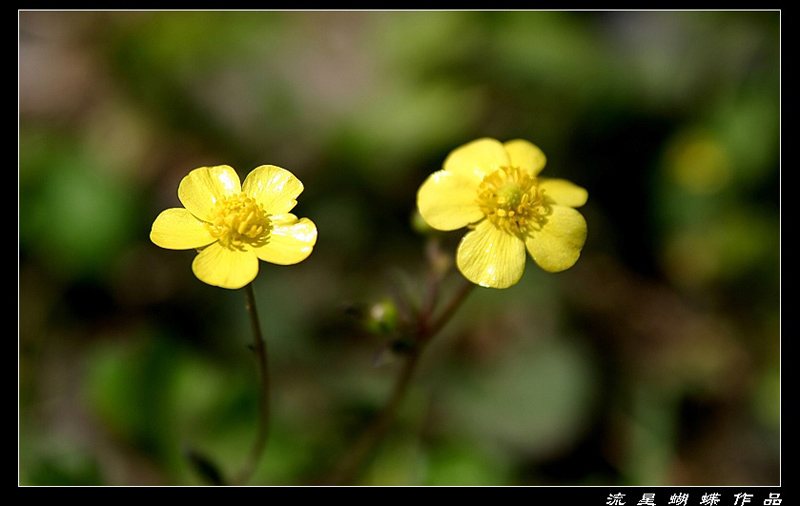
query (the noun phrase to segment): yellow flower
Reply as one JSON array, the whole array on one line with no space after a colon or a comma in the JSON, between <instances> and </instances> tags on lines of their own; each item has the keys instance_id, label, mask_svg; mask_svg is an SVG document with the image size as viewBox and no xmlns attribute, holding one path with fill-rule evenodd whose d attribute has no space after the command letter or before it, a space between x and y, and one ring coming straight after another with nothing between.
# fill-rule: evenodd
<instances>
[{"instance_id":1,"label":"yellow flower","mask_svg":"<svg viewBox=\"0 0 800 506\"><path fill-rule=\"evenodd\" d=\"M247 176L242 184L233 168L224 165L195 169L182 179L178 189L178 196L184 208L165 209L154 221L150 235L152 242L161 247L174 250L198 249L199 253L192 263L193 272L202 282L229 289L241 288L251 282L259 272L258 259L281 265L297 264L309 256L317 240L317 228L309 218L299 219L289 212L295 207L297 197L303 190L303 185L291 172L276 166L266 165L258 167Z\"/></svg>"},{"instance_id":2,"label":"yellow flower","mask_svg":"<svg viewBox=\"0 0 800 506\"><path fill-rule=\"evenodd\" d=\"M430 175L418 190L417 203L420 214L431 227L441 230L454 230L467 226L471 229L462 239L457 249L456 263L463 275L472 282L485 287L506 288L518 282L524 271L527 251L538 265L548 272L558 272L569 268L577 261L586 238L587 230L585 219L575 208L584 205L589 195L586 190L566 180L538 178L546 162L545 155L537 146L523 139L502 143L494 139L482 138L457 148L447 156L442 169Z\"/></svg>"}]
</instances>

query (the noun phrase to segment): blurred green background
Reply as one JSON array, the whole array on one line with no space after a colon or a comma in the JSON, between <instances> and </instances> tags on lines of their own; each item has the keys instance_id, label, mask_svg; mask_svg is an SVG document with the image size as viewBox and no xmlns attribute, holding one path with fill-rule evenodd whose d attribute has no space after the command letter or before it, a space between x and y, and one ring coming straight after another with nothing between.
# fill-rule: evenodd
<instances>
[{"instance_id":1,"label":"blurred green background","mask_svg":"<svg viewBox=\"0 0 800 506\"><path fill-rule=\"evenodd\" d=\"M453 148L479 137L525 138L539 145L549 157L545 175L570 179L588 189L588 242L575 268L549 275L529 261L522 281L508 290L478 289L429 350L396 423L359 485L778 485L780 480L780 12L412 12L162 12L20 11L19 18L19 483L25 485L202 485L185 458L188 450L203 452L227 472L238 469L253 439L258 384L243 293L206 286L191 273L192 252L160 250L147 237L158 212L177 205L177 183L194 167L229 163L243 176L260 164L276 164L293 171L307 187L294 211L316 222L320 238L310 259L289 268L262 263L255 287L273 371L274 417L269 447L252 483L274 485L310 485L327 472L384 402L399 363L380 354L386 338L371 334L353 314L387 298L398 285L421 293L425 239L411 227L417 188ZM441 234L450 255L463 232ZM460 281L456 272L443 287L446 293Z\"/></svg>"}]
</instances>

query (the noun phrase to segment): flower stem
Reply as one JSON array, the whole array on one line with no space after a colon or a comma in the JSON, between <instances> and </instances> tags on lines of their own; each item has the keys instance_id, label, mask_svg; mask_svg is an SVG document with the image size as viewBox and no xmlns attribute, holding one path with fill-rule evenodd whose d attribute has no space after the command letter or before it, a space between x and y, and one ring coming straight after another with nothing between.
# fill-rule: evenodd
<instances>
[{"instance_id":1,"label":"flower stem","mask_svg":"<svg viewBox=\"0 0 800 506\"><path fill-rule=\"evenodd\" d=\"M429 340L437 334L452 317L467 298L476 285L471 282L465 280L461 286L437 319L428 327L426 338Z\"/></svg>"},{"instance_id":2,"label":"flower stem","mask_svg":"<svg viewBox=\"0 0 800 506\"><path fill-rule=\"evenodd\" d=\"M388 431L407 393L425 347L450 319L472 291L475 285L466 281L458 290L437 319L431 320L435 304L435 300L429 300L418 318L414 346L406 352L403 365L389 398L383 409L363 433L332 475L328 477L327 484L342 485L351 482L356 476L365 460L369 458ZM438 287L429 287L428 295L438 292Z\"/></svg>"},{"instance_id":3,"label":"flower stem","mask_svg":"<svg viewBox=\"0 0 800 506\"><path fill-rule=\"evenodd\" d=\"M253 341L252 348L258 362L261 390L259 412L259 420L257 434L249 456L235 483L240 485L245 483L249 480L259 461L266 445L270 415L270 395L268 362L266 345L261 331L252 283L245 286L246 306L253 332Z\"/></svg>"},{"instance_id":4,"label":"flower stem","mask_svg":"<svg viewBox=\"0 0 800 506\"><path fill-rule=\"evenodd\" d=\"M367 459L388 431L407 391L420 356L418 347L407 355L402 369L394 386L388 401L380 413L363 433L333 473L324 480L324 485L345 485L352 481L361 467L363 461Z\"/></svg>"}]
</instances>

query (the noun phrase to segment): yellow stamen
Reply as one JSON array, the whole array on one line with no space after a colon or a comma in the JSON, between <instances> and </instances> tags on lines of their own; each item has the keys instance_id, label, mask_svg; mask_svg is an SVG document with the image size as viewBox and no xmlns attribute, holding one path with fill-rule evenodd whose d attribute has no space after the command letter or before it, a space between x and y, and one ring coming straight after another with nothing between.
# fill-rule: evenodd
<instances>
[{"instance_id":1,"label":"yellow stamen","mask_svg":"<svg viewBox=\"0 0 800 506\"><path fill-rule=\"evenodd\" d=\"M481 210L488 219L499 228L518 235L523 235L532 230L540 229L549 211L549 207L545 201L544 190L538 187L538 179L517 167L502 167L485 177L479 186L478 191L477 202Z\"/></svg>"},{"instance_id":2,"label":"yellow stamen","mask_svg":"<svg viewBox=\"0 0 800 506\"><path fill-rule=\"evenodd\" d=\"M216 203L211 213L211 221L204 223L212 236L218 239L219 243L226 247L241 249L248 245L255 247L264 245L268 242L271 228L271 221L268 215L257 202L243 193L225 198Z\"/></svg>"}]
</instances>

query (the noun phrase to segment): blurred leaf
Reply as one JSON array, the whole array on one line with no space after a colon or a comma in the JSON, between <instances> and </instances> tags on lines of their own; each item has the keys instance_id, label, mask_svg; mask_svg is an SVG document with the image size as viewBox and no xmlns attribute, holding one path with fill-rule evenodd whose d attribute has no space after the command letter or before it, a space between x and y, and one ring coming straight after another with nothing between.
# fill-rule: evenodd
<instances>
[{"instance_id":1,"label":"blurred leaf","mask_svg":"<svg viewBox=\"0 0 800 506\"><path fill-rule=\"evenodd\" d=\"M217 465L208 457L193 449L187 450L187 458L195 471L204 481L212 485L223 485L225 484L223 476Z\"/></svg>"},{"instance_id":2,"label":"blurred leaf","mask_svg":"<svg viewBox=\"0 0 800 506\"><path fill-rule=\"evenodd\" d=\"M765 427L776 431L780 431L781 425L781 369L779 363L775 363L767 366L757 379L757 384L753 394L753 408L755 415Z\"/></svg>"},{"instance_id":3,"label":"blurred leaf","mask_svg":"<svg viewBox=\"0 0 800 506\"><path fill-rule=\"evenodd\" d=\"M779 240L779 227L772 217L754 209L749 210L731 209L723 213L722 207L718 216L698 223L690 223L667 234L663 257L668 273L674 281L684 286L699 286L718 281L731 281L761 276L764 287L773 283L774 266L778 260L776 250Z\"/></svg>"},{"instance_id":4,"label":"blurred leaf","mask_svg":"<svg viewBox=\"0 0 800 506\"><path fill-rule=\"evenodd\" d=\"M421 156L434 148L448 143L454 144L464 137L478 117L483 104L480 95L470 90L464 90L449 82L411 83L401 79L393 79L380 88L380 93L366 100L345 119L339 131L333 138L334 144L342 143L348 150L345 156L359 167L371 185L381 188L390 188L395 185L419 163Z\"/></svg>"},{"instance_id":5,"label":"blurred leaf","mask_svg":"<svg viewBox=\"0 0 800 506\"><path fill-rule=\"evenodd\" d=\"M98 347L90 358L88 371L85 382L86 394L92 409L112 433L121 439L135 445L157 458L163 458L169 454L173 444L173 418L170 403L170 386L172 381L176 354L175 347L166 339L151 337L127 343L117 343L113 346Z\"/></svg>"},{"instance_id":6,"label":"blurred leaf","mask_svg":"<svg viewBox=\"0 0 800 506\"><path fill-rule=\"evenodd\" d=\"M644 484L656 486L667 484L678 430L678 408L676 400L670 392L665 392L649 385L641 384L634 386L635 390L632 397L632 408L627 429L630 441L626 448L626 454L623 466L625 474L632 484Z\"/></svg>"},{"instance_id":7,"label":"blurred leaf","mask_svg":"<svg viewBox=\"0 0 800 506\"><path fill-rule=\"evenodd\" d=\"M45 457L40 461L35 463L28 472L26 479L21 480L23 485L44 486L52 487L77 486L91 487L105 485L97 462L83 454L75 453L74 454Z\"/></svg>"},{"instance_id":8,"label":"blurred leaf","mask_svg":"<svg viewBox=\"0 0 800 506\"><path fill-rule=\"evenodd\" d=\"M777 89L762 87L745 89L739 93L725 98L713 113L712 121L721 141L728 152L739 183L745 188L758 187L766 178L773 177L779 161L780 145L780 100Z\"/></svg>"},{"instance_id":9,"label":"blurred leaf","mask_svg":"<svg viewBox=\"0 0 800 506\"><path fill-rule=\"evenodd\" d=\"M285 13L277 12L252 13L229 11L167 11L142 13L136 18L113 17L108 21L117 23L118 30L115 49L124 50L127 61L138 66L152 66L150 70L160 74L181 78L192 78L229 61L233 58L246 58L253 55L260 44L277 43L280 39ZM149 76L141 76L144 80Z\"/></svg>"},{"instance_id":10,"label":"blurred leaf","mask_svg":"<svg viewBox=\"0 0 800 506\"><path fill-rule=\"evenodd\" d=\"M23 188L20 203L20 241L22 246L50 269L68 277L85 275L102 277L106 275L115 258L126 246L135 232L136 191L93 163L91 158L67 152L39 161L50 166L40 170L37 185L30 184Z\"/></svg>"},{"instance_id":11,"label":"blurred leaf","mask_svg":"<svg viewBox=\"0 0 800 506\"><path fill-rule=\"evenodd\" d=\"M462 433L491 441L520 453L540 458L560 450L574 442L588 422L594 406L596 382L594 367L585 349L565 339L548 339L531 343L521 343L507 350L489 366L476 370L467 378L453 378L450 387L452 391L443 399L452 418L447 425L452 434Z\"/></svg>"},{"instance_id":12,"label":"blurred leaf","mask_svg":"<svg viewBox=\"0 0 800 506\"><path fill-rule=\"evenodd\" d=\"M373 461L365 474L361 478L358 484L370 486L409 486L418 485L424 475L425 463L425 455L418 440L412 436L397 436L388 438L383 443L380 451Z\"/></svg>"},{"instance_id":13,"label":"blurred leaf","mask_svg":"<svg viewBox=\"0 0 800 506\"><path fill-rule=\"evenodd\" d=\"M510 480L509 463L503 460L500 454L486 451L480 442L467 439L455 439L445 443L438 442L428 450L427 463L424 484L431 486L502 486L512 484Z\"/></svg>"},{"instance_id":14,"label":"blurred leaf","mask_svg":"<svg viewBox=\"0 0 800 506\"><path fill-rule=\"evenodd\" d=\"M546 12L500 13L503 22L496 24L496 31L492 40L495 52L492 63L501 73L502 78L514 83L520 81L535 85L546 85L552 94L563 97L565 92L575 99L596 98L598 92L605 93L612 80L616 66L610 54L606 53L602 43L603 39L596 37L591 13L574 13Z\"/></svg>"}]
</instances>

